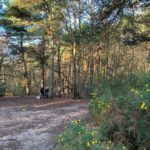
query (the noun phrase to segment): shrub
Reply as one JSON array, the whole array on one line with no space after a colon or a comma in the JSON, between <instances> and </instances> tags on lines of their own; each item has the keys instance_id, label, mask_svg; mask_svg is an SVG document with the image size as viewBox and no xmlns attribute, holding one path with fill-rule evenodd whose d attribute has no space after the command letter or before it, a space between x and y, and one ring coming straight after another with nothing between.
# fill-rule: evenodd
<instances>
[{"instance_id":1,"label":"shrub","mask_svg":"<svg viewBox=\"0 0 150 150\"><path fill-rule=\"evenodd\" d=\"M102 134L102 141L109 139L116 143L119 143L120 141L130 149L135 150L142 150L150 147L150 141L149 143L150 137L150 84L149 79L150 81L150 76L146 74L141 76L141 74L139 75L132 76L133 80L131 80L131 76L127 77L126 78L126 85L122 85L126 92L124 95L122 91L117 90L120 88L115 85L118 85L118 79L108 82L107 80L107 85L103 86L101 84L100 89L97 88L92 94L94 96L89 105L89 109L91 113L95 118L95 120L99 120L100 124L99 128L100 130L100 134ZM111 88L113 87L117 87L115 89ZM100 90L103 87L103 88L100 92Z\"/></svg>"},{"instance_id":2,"label":"shrub","mask_svg":"<svg viewBox=\"0 0 150 150\"><path fill-rule=\"evenodd\" d=\"M24 87L20 84L16 85L14 85L9 87L9 91L15 96L23 96L24 94Z\"/></svg>"},{"instance_id":3,"label":"shrub","mask_svg":"<svg viewBox=\"0 0 150 150\"><path fill-rule=\"evenodd\" d=\"M108 79L109 80L104 80L100 79L99 81L101 81L94 90L91 94L92 98L89 104L89 110L95 122L98 122L94 128L88 124L88 126L79 121L75 121L69 124L66 128L64 132L59 138L60 150L108 150L124 150L122 149L131 150L148 150L150 146L150 74L143 74L139 73L139 74L132 75L119 77L112 80Z\"/></svg>"},{"instance_id":4,"label":"shrub","mask_svg":"<svg viewBox=\"0 0 150 150\"><path fill-rule=\"evenodd\" d=\"M82 122L78 121L74 120L76 121L73 121L67 125L65 131L60 135L58 139L59 145L60 146L56 149L59 150L90 150L109 150L113 149L120 150L126 150L127 148L122 144L121 143L116 145L117 144L111 143L113 142L109 140L103 141L101 141L100 135L97 129L91 129L86 127Z\"/></svg>"}]
</instances>

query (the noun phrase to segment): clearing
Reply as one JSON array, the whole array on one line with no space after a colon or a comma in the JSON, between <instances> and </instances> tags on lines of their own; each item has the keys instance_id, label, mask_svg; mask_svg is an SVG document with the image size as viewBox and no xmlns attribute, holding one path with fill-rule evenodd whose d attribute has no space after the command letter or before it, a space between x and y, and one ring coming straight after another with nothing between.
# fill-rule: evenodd
<instances>
[{"instance_id":1,"label":"clearing","mask_svg":"<svg viewBox=\"0 0 150 150\"><path fill-rule=\"evenodd\" d=\"M33 97L21 97L23 98L15 97L5 97L0 99L0 150L52 150L55 146L57 142L56 138L63 128L64 123L70 120L75 119L81 119L86 117L88 112L87 109L88 105L86 100L81 100L83 101L77 100L60 99L48 100L38 100Z\"/></svg>"}]
</instances>

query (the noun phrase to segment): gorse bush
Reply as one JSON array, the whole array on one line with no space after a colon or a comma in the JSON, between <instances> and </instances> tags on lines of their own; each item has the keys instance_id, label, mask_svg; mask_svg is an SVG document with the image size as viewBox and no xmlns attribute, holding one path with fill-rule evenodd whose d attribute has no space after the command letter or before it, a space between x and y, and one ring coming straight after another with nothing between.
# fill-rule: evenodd
<instances>
[{"instance_id":1,"label":"gorse bush","mask_svg":"<svg viewBox=\"0 0 150 150\"><path fill-rule=\"evenodd\" d=\"M118 82L121 79L117 79L107 82L107 87L106 84L100 86L92 93L93 97L89 105L89 109L93 117L97 120L99 120L100 124L99 128L100 128L103 139L101 141L109 139L118 144L120 141L128 147L128 149L137 150L148 149L150 146L150 90L150 76L146 74L144 75L139 74L130 76L125 79L124 78L119 87ZM120 92L120 86L124 90Z\"/></svg>"},{"instance_id":2,"label":"gorse bush","mask_svg":"<svg viewBox=\"0 0 150 150\"><path fill-rule=\"evenodd\" d=\"M101 141L100 138L101 140L100 136L101 136L97 130L98 129L91 129L86 127L82 122L78 121L74 120L76 121L73 121L67 125L65 131L59 136L58 141L60 145L60 147L56 149L59 150L89 150L87 149L94 150L109 150L113 149L120 150L127 150L127 149L124 145L119 143L119 144L115 145L117 144L111 143L113 142L109 140L105 141Z\"/></svg>"},{"instance_id":3,"label":"gorse bush","mask_svg":"<svg viewBox=\"0 0 150 150\"><path fill-rule=\"evenodd\" d=\"M124 150L149 150L150 146L150 76L147 74L141 74L133 75L133 74L128 76L121 79L121 77L111 80L99 80L99 84L91 94L92 95L92 99L89 104L89 110L94 122L96 122L94 128L89 125L83 124L82 122L78 121L73 122L68 125L67 126L64 132L59 138L59 142L61 150L65 149L72 150Z\"/></svg>"},{"instance_id":4,"label":"gorse bush","mask_svg":"<svg viewBox=\"0 0 150 150\"><path fill-rule=\"evenodd\" d=\"M95 87L94 91L91 93L93 96L93 93L97 96L101 96L100 97L105 94L110 96L117 97L121 96L125 96L129 94L129 89L141 89L148 83L150 83L150 73L144 73L138 72L137 74L121 75L118 76L113 78L114 79L102 77L98 77L96 86Z\"/></svg>"},{"instance_id":5,"label":"gorse bush","mask_svg":"<svg viewBox=\"0 0 150 150\"><path fill-rule=\"evenodd\" d=\"M136 74L133 74L126 76L121 75L113 79L100 78L99 77L98 82L96 87L91 94L92 97L89 105L89 109L92 114L97 116L100 112L105 111L105 108L111 106L109 105L113 102L117 103L120 107L125 107L131 103L135 105L140 104L145 98L145 101L149 101L149 96L148 98L149 93L145 91L147 90L148 91L149 90L150 76L149 74L145 74L140 73ZM136 98L136 102L135 100Z\"/></svg>"}]
</instances>

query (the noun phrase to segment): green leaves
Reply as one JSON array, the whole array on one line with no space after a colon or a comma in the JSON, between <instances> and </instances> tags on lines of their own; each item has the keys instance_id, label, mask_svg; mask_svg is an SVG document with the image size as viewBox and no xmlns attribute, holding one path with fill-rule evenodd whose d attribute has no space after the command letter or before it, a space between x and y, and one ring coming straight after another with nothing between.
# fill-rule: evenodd
<instances>
[{"instance_id":1,"label":"green leaves","mask_svg":"<svg viewBox=\"0 0 150 150\"><path fill-rule=\"evenodd\" d=\"M11 17L9 16L15 16L16 18L25 19L31 19L31 15L29 11L27 9L23 8L19 8L18 6L12 5L12 7L11 5L7 11L7 16Z\"/></svg>"},{"instance_id":2,"label":"green leaves","mask_svg":"<svg viewBox=\"0 0 150 150\"><path fill-rule=\"evenodd\" d=\"M64 132L60 135L59 134L58 140L59 146L57 150L67 150L65 149L72 150L127 150L127 148L122 144L121 143L117 144L113 143L114 142L106 138L105 140L101 138L106 135L100 134L97 129L90 129L90 128L85 126L82 122L78 121L74 120L76 121L73 121L67 125Z\"/></svg>"},{"instance_id":3,"label":"green leaves","mask_svg":"<svg viewBox=\"0 0 150 150\"><path fill-rule=\"evenodd\" d=\"M9 19L2 18L1 20L0 18L0 25L9 26L14 23L13 22L13 21Z\"/></svg>"}]
</instances>

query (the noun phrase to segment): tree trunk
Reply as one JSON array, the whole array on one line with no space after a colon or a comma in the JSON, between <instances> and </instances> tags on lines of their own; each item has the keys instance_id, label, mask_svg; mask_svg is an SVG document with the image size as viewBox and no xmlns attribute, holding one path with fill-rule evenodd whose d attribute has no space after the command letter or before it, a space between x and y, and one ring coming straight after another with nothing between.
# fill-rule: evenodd
<instances>
[{"instance_id":1,"label":"tree trunk","mask_svg":"<svg viewBox=\"0 0 150 150\"><path fill-rule=\"evenodd\" d=\"M94 53L92 45L90 45L90 85L93 85L94 71L94 58L93 57ZM93 0L90 0L90 26L91 38L93 38Z\"/></svg>"},{"instance_id":2,"label":"tree trunk","mask_svg":"<svg viewBox=\"0 0 150 150\"><path fill-rule=\"evenodd\" d=\"M76 9L76 0L74 0L73 13L73 18L74 30L73 34L74 32L73 37L73 49L72 53L73 59L73 96L74 100L76 98L78 98L78 94L77 79L77 69L76 54L77 50L76 35L77 25L76 18L77 20L76 12L77 14Z\"/></svg>"},{"instance_id":3,"label":"tree trunk","mask_svg":"<svg viewBox=\"0 0 150 150\"><path fill-rule=\"evenodd\" d=\"M28 74L27 65L25 53L23 45L23 34L21 34L21 42L20 40L21 44L20 42L21 46L21 51L22 57L23 67L24 75L25 87L25 91L27 95L30 95L30 83L28 79Z\"/></svg>"},{"instance_id":4,"label":"tree trunk","mask_svg":"<svg viewBox=\"0 0 150 150\"><path fill-rule=\"evenodd\" d=\"M50 77L50 97L53 98L54 96L54 51L55 53L54 44L54 35L51 31L51 64Z\"/></svg>"},{"instance_id":5,"label":"tree trunk","mask_svg":"<svg viewBox=\"0 0 150 150\"><path fill-rule=\"evenodd\" d=\"M42 58L41 69L41 88L44 88L45 90L45 48L46 50L45 45L45 36L43 32L43 45L41 49Z\"/></svg>"},{"instance_id":6,"label":"tree trunk","mask_svg":"<svg viewBox=\"0 0 150 150\"><path fill-rule=\"evenodd\" d=\"M58 82L57 87L58 98L59 97L61 97L61 90L62 84L61 71L61 60L60 47L60 39L58 39L57 48L57 58L58 72L58 79L57 84Z\"/></svg>"}]
</instances>

